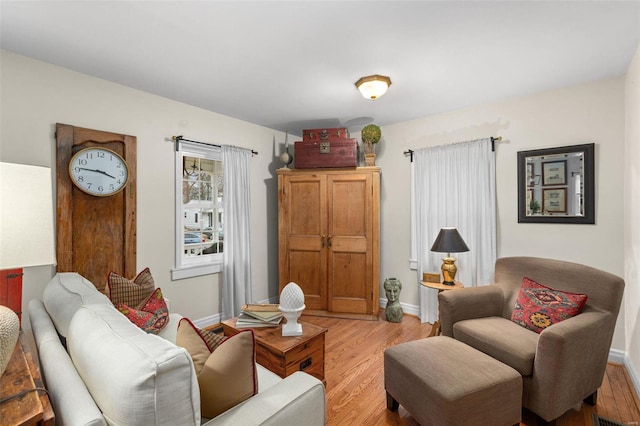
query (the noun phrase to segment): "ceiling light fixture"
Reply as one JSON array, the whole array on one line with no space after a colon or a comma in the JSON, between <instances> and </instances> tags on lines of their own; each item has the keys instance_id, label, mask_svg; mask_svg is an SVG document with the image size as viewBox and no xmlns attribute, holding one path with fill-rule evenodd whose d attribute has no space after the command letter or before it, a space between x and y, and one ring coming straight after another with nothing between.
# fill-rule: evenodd
<instances>
[{"instance_id":1,"label":"ceiling light fixture","mask_svg":"<svg viewBox=\"0 0 640 426\"><path fill-rule=\"evenodd\" d=\"M374 100L384 95L391 84L391 81L389 77L381 75L373 75L360 78L355 84L358 89L365 98L369 99Z\"/></svg>"}]
</instances>

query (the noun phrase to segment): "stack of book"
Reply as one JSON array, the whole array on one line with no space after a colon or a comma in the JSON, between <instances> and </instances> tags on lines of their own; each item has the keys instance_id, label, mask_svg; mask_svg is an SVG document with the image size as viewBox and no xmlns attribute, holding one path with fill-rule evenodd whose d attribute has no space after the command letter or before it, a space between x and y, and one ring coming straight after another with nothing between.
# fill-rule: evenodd
<instances>
[{"instance_id":1,"label":"stack of book","mask_svg":"<svg viewBox=\"0 0 640 426\"><path fill-rule=\"evenodd\" d=\"M236 328L270 327L274 327L278 326L282 319L283 315L279 310L277 304L249 304L244 305L238 318L236 324Z\"/></svg>"}]
</instances>

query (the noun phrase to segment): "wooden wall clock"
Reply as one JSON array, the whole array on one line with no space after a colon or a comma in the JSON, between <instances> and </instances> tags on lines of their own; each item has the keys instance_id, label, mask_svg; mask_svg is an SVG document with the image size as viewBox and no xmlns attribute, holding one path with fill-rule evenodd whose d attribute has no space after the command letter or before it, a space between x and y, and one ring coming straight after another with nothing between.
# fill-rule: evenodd
<instances>
[{"instance_id":1,"label":"wooden wall clock","mask_svg":"<svg viewBox=\"0 0 640 426\"><path fill-rule=\"evenodd\" d=\"M127 277L136 275L136 137L71 126L57 123L56 128L57 158L57 272L77 272L92 282L103 293L108 273L112 271Z\"/></svg>"}]
</instances>

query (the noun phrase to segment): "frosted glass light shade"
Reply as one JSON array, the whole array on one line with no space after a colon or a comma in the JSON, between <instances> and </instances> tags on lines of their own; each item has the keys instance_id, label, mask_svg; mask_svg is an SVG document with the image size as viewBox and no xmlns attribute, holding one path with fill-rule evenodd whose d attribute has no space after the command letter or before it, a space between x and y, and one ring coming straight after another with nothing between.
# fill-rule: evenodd
<instances>
[{"instance_id":1,"label":"frosted glass light shade","mask_svg":"<svg viewBox=\"0 0 640 426\"><path fill-rule=\"evenodd\" d=\"M0 269L8 269L42 265L56 264L54 237L52 184L51 169L44 167L0 162Z\"/></svg>"},{"instance_id":2,"label":"frosted glass light shade","mask_svg":"<svg viewBox=\"0 0 640 426\"><path fill-rule=\"evenodd\" d=\"M391 81L389 77L380 75L373 75L371 76L363 77L358 80L355 84L359 91L361 92L362 96L368 99L374 100L384 95L391 84Z\"/></svg>"}]
</instances>

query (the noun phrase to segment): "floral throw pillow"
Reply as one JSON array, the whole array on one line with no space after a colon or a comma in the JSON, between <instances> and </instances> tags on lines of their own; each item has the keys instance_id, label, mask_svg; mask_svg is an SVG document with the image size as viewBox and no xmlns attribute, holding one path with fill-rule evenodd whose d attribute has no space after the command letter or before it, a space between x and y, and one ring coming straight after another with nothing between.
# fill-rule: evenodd
<instances>
[{"instance_id":1,"label":"floral throw pillow","mask_svg":"<svg viewBox=\"0 0 640 426\"><path fill-rule=\"evenodd\" d=\"M213 418L257 393L257 373L255 363L255 342L252 330L246 330L229 337L222 337L222 341L215 348L211 349L202 333L190 320L184 318L179 321L176 339L176 344L186 349L192 358L200 389L201 411L202 416L206 418Z\"/></svg>"},{"instance_id":2,"label":"floral throw pillow","mask_svg":"<svg viewBox=\"0 0 640 426\"><path fill-rule=\"evenodd\" d=\"M123 304L139 309L142 304L154 290L155 284L149 268L145 268L132 280L126 278L114 272L109 273L107 279L107 284L105 288L105 292L114 305Z\"/></svg>"},{"instance_id":3,"label":"floral throw pillow","mask_svg":"<svg viewBox=\"0 0 640 426\"><path fill-rule=\"evenodd\" d=\"M169 312L160 288L158 288L144 301L139 309L132 308L125 304L119 304L115 307L128 318L133 323L146 332L152 334L158 334L167 324L169 320Z\"/></svg>"},{"instance_id":4,"label":"floral throw pillow","mask_svg":"<svg viewBox=\"0 0 640 426\"><path fill-rule=\"evenodd\" d=\"M566 292L549 288L530 279L525 276L511 317L512 321L526 328L539 333L550 326L579 314L587 300L588 296L584 294Z\"/></svg>"}]
</instances>

